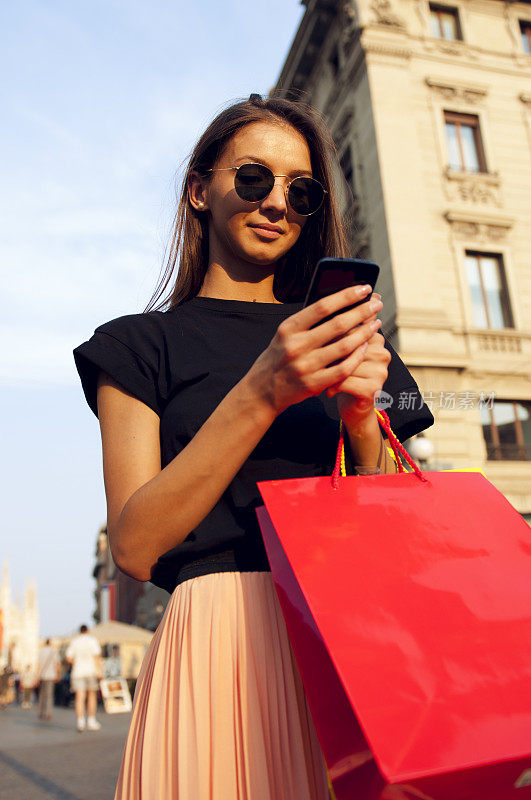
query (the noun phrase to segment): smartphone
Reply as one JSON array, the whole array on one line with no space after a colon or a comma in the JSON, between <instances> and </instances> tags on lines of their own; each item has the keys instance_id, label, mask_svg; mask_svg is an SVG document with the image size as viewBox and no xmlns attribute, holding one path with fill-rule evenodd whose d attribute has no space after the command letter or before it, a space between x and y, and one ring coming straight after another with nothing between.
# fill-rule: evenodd
<instances>
[{"instance_id":1,"label":"smartphone","mask_svg":"<svg viewBox=\"0 0 531 800\"><path fill-rule=\"evenodd\" d=\"M302 307L310 305L323 297L337 292L351 286L369 284L374 292L380 269L378 265L373 262L360 259L327 257L318 261L314 272ZM363 299L349 306L340 309L322 320L317 324L322 324L338 314L343 313L369 300L372 295L372 291Z\"/></svg>"}]
</instances>

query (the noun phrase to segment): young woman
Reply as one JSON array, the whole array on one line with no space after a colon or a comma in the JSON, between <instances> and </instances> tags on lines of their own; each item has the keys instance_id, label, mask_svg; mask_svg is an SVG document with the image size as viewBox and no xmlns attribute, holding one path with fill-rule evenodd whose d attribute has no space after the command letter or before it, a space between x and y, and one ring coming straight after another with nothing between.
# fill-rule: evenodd
<instances>
[{"instance_id":1,"label":"young woman","mask_svg":"<svg viewBox=\"0 0 531 800\"><path fill-rule=\"evenodd\" d=\"M257 480L331 474L337 449L340 418L344 421L349 469L379 464L382 472L396 471L383 443L374 408L374 397L383 389L397 399L402 390L418 402L394 403L388 413L397 436L402 440L432 424L431 414L421 402L416 382L379 331L380 296L324 323L326 317L368 294L352 287L303 309L301 300L313 267L323 255L348 255L333 184L334 146L319 115L303 103L253 95L219 113L195 146L184 181L167 268L159 286L159 296L173 279L167 307L121 317L100 325L91 338L73 351L88 403L100 420L109 540L115 562L126 574L168 589L172 596L143 662L135 694L133 714L116 792L116 800L324 800L329 797L326 768L287 633L254 510L260 503Z\"/></svg>"}]
</instances>

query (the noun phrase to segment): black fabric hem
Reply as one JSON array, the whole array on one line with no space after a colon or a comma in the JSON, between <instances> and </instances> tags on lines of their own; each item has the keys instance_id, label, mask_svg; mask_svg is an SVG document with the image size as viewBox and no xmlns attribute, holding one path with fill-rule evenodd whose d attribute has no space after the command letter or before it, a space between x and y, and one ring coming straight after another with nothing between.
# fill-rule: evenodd
<instances>
[{"instance_id":1,"label":"black fabric hem","mask_svg":"<svg viewBox=\"0 0 531 800\"><path fill-rule=\"evenodd\" d=\"M395 403L399 403L399 397L401 393L406 393L414 396L413 405L412 409L406 408L392 408L386 409L391 426L392 431L402 444L408 439L433 425L435 420L433 415L421 396L418 386L416 384L396 389L393 394Z\"/></svg>"},{"instance_id":2,"label":"black fabric hem","mask_svg":"<svg viewBox=\"0 0 531 800\"><path fill-rule=\"evenodd\" d=\"M180 583L190 578L215 572L236 571L242 572L251 571L271 571L264 546L247 550L244 543L241 548L228 548L202 556L190 553L187 561L183 563L184 559L180 557L181 565L166 561L163 556L154 567L150 581L155 585L171 593Z\"/></svg>"},{"instance_id":3,"label":"black fabric hem","mask_svg":"<svg viewBox=\"0 0 531 800\"><path fill-rule=\"evenodd\" d=\"M224 313L233 312L247 314L288 316L302 309L302 303L268 303L226 299L197 296L185 302L190 305ZM174 310L178 310L180 306L176 306Z\"/></svg>"},{"instance_id":4,"label":"black fabric hem","mask_svg":"<svg viewBox=\"0 0 531 800\"><path fill-rule=\"evenodd\" d=\"M180 575L172 591L185 582L205 575L210 574L233 572L245 573L250 572L271 572L271 568L251 568L243 569L233 564L228 564L222 565L221 564L214 566L212 565L209 567L205 565L192 571L192 574L186 574Z\"/></svg>"},{"instance_id":5,"label":"black fabric hem","mask_svg":"<svg viewBox=\"0 0 531 800\"><path fill-rule=\"evenodd\" d=\"M97 398L97 379L100 370L104 371L127 391L149 407L160 417L162 412L159 404L152 394L149 382L145 377L144 384L137 365L143 364L148 375L151 369L147 361L128 345L106 331L96 331L92 339L81 344L72 351L86 401L96 417L98 417ZM122 361L117 360L117 347L122 356ZM109 348L105 346L106 339L112 344ZM96 338L96 334L103 336L103 340Z\"/></svg>"}]
</instances>

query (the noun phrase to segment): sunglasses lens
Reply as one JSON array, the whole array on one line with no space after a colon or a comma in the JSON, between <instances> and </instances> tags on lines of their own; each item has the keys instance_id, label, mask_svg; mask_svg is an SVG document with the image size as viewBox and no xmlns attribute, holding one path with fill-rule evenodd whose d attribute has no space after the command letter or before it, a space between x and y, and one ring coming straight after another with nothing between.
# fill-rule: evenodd
<instances>
[{"instance_id":1,"label":"sunglasses lens","mask_svg":"<svg viewBox=\"0 0 531 800\"><path fill-rule=\"evenodd\" d=\"M309 215L315 213L322 204L324 196L323 189L319 182L311 178L303 177L294 179L291 183L288 194L289 203L295 212L302 215Z\"/></svg>"},{"instance_id":2,"label":"sunglasses lens","mask_svg":"<svg viewBox=\"0 0 531 800\"><path fill-rule=\"evenodd\" d=\"M273 188L275 177L271 170L264 165L248 163L241 166L237 169L235 176L235 190L241 199L251 202L260 202L266 198ZM291 207L297 214L308 215L315 213L321 206L324 196L324 192L320 183L312 178L300 177L291 181L288 193L288 200Z\"/></svg>"},{"instance_id":3,"label":"sunglasses lens","mask_svg":"<svg viewBox=\"0 0 531 800\"><path fill-rule=\"evenodd\" d=\"M274 185L274 177L271 171L265 166L258 164L245 164L238 168L235 175L235 188L238 195L241 199L252 202L257 202L263 200L270 192Z\"/></svg>"}]
</instances>

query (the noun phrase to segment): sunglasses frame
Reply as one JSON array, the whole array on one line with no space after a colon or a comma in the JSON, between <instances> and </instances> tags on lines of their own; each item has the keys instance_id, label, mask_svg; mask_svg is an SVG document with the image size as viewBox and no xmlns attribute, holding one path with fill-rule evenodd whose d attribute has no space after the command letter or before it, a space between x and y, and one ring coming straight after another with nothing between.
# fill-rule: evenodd
<instances>
[{"instance_id":1,"label":"sunglasses frame","mask_svg":"<svg viewBox=\"0 0 531 800\"><path fill-rule=\"evenodd\" d=\"M328 192L317 179L307 176L296 176L289 181L284 190L287 202L292 211L298 215L308 217L318 212L322 206L324 201L324 197ZM289 200L289 189L292 182L301 178L305 178L318 184L321 188L323 195L318 208L308 214L302 214L294 209ZM269 171L273 178L284 177L289 178L289 175L275 175L270 168L263 164L256 162L246 162L245 164L224 168L214 168L206 170L204 172L225 171L232 170L236 173L242 168L250 165L257 166ZM266 199L275 186L273 181L273 185L267 194L262 199L255 201L245 200L245 202L255 203L259 203ZM235 175L235 183L236 181L236 174ZM237 190L235 185L236 193Z\"/></svg>"}]
</instances>

